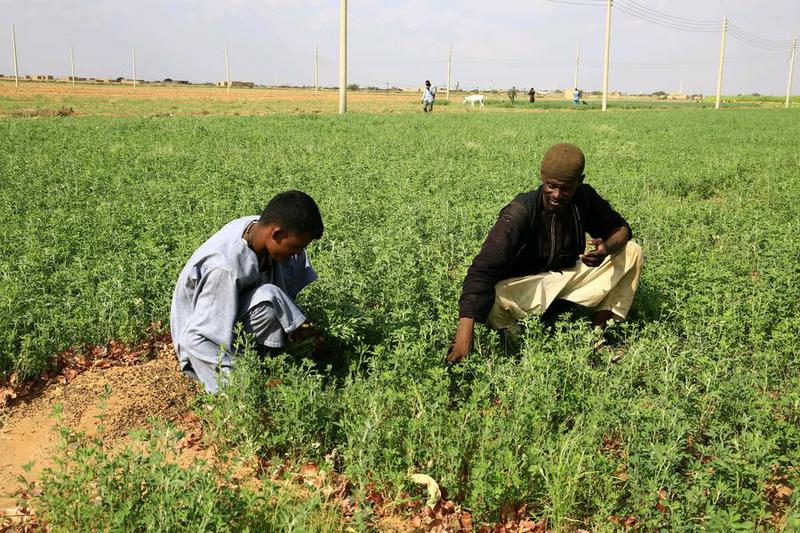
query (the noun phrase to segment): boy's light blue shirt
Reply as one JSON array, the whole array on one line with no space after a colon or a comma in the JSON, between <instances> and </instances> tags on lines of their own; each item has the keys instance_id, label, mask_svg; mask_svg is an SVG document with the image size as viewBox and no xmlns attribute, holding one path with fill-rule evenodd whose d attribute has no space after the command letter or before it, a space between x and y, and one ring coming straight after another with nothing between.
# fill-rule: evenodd
<instances>
[{"instance_id":1,"label":"boy's light blue shirt","mask_svg":"<svg viewBox=\"0 0 800 533\"><path fill-rule=\"evenodd\" d=\"M293 302L300 290L318 278L304 251L293 256L283 263L273 263L267 271L260 272L258 257L241 237L249 222L258 220L258 216L248 216L229 222L195 251L179 276L173 296L170 319L173 342L182 370L190 366L190 357L202 363L213 365L219 364L221 370L228 371L232 365L231 353L235 322L256 305L268 300L274 304L276 295L285 312L279 313L282 327L288 335L305 321L305 317Z\"/></svg>"}]
</instances>

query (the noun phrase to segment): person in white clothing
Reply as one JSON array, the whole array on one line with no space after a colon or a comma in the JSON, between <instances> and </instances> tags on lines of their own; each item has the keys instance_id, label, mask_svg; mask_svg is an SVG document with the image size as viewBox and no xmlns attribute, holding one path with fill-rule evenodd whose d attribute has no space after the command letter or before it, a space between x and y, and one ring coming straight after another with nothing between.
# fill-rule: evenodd
<instances>
[{"instance_id":1,"label":"person in white clothing","mask_svg":"<svg viewBox=\"0 0 800 533\"><path fill-rule=\"evenodd\" d=\"M432 112L434 105L436 93L436 88L432 86L430 81L426 80L422 98L423 110L425 112Z\"/></svg>"}]
</instances>

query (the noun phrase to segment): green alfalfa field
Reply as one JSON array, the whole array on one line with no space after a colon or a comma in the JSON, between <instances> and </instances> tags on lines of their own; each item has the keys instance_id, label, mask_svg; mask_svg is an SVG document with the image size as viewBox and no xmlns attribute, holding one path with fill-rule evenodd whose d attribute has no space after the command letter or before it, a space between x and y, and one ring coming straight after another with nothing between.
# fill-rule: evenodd
<instances>
[{"instance_id":1,"label":"green alfalfa field","mask_svg":"<svg viewBox=\"0 0 800 533\"><path fill-rule=\"evenodd\" d=\"M337 353L330 361L312 361L300 351L260 361L246 349L229 387L216 398L198 397L195 408L212 448L229 459L213 464L175 465L162 450L181 436L160 423L138 437L148 443L122 452L63 427L64 454L29 496L38 515L56 529L202 530L380 528L381 513L410 518L424 506L425 492L408 480L411 472L431 475L475 526L520 518L554 530L735 530L800 527L800 503L794 488L800 479L800 169L798 111L773 109L585 112L303 115L121 118L97 117L10 118L0 123L0 377L27 381L50 369L58 352L110 341L136 342L155 323L167 324L174 281L192 251L228 220L259 211L274 192L301 188L318 200L327 229L308 252L321 278L300 296L301 307L328 333ZM464 364L449 368L443 359L457 321L457 301L465 271L500 209L518 192L536 187L538 158L549 145L562 140L578 144L587 155L587 180L626 217L645 253L645 272L628 323L614 328L615 343L593 354L595 335L577 310L550 326L531 318L517 340L479 327L476 350ZM298 491L275 483L277 465L308 463L343 481L337 494L308 482ZM240 486L222 466L244 455L265 464L263 479Z\"/></svg>"}]
</instances>

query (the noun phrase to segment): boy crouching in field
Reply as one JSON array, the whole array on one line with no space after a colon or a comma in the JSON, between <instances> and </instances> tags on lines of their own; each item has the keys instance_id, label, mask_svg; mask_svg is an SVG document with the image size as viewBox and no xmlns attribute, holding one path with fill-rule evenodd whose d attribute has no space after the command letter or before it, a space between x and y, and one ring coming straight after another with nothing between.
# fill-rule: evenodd
<instances>
[{"instance_id":1,"label":"boy crouching in field","mask_svg":"<svg viewBox=\"0 0 800 533\"><path fill-rule=\"evenodd\" d=\"M584 184L584 154L573 144L557 144L547 150L542 161L540 174L541 186L534 191L519 194L502 211L467 273L459 303L459 324L448 355L448 362L457 362L472 350L474 321L485 322L497 329L509 328L528 314L544 314L555 301L568 301L594 309L592 324L601 327L610 319L622 320L626 318L639 282L642 266L641 247L631 240L631 227L589 184ZM593 250L586 251L585 232L589 233Z\"/></svg>"},{"instance_id":2,"label":"boy crouching in field","mask_svg":"<svg viewBox=\"0 0 800 533\"><path fill-rule=\"evenodd\" d=\"M270 200L260 216L247 216L228 223L195 251L180 274L174 292L171 309L171 330L174 346L183 372L202 383L208 392L216 393L219 387L218 376L230 371L235 361L232 351L235 322L241 322L245 331L253 335L259 347L282 348L288 339L297 340L314 337L318 348L324 339L306 323L306 318L294 301L300 290L318 278L306 255L305 247L323 234L323 222L317 205L309 195L299 191L289 191L278 194Z\"/></svg>"}]
</instances>

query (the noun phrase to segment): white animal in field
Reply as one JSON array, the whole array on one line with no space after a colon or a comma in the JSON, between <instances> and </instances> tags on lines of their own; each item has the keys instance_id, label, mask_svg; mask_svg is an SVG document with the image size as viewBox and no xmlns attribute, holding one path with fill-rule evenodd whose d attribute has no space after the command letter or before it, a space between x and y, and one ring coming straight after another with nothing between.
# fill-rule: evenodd
<instances>
[{"instance_id":1,"label":"white animal in field","mask_svg":"<svg viewBox=\"0 0 800 533\"><path fill-rule=\"evenodd\" d=\"M477 102L482 109L485 103L485 99L484 95L476 94L472 94L464 97L463 103L465 104L469 103L472 108Z\"/></svg>"}]
</instances>

